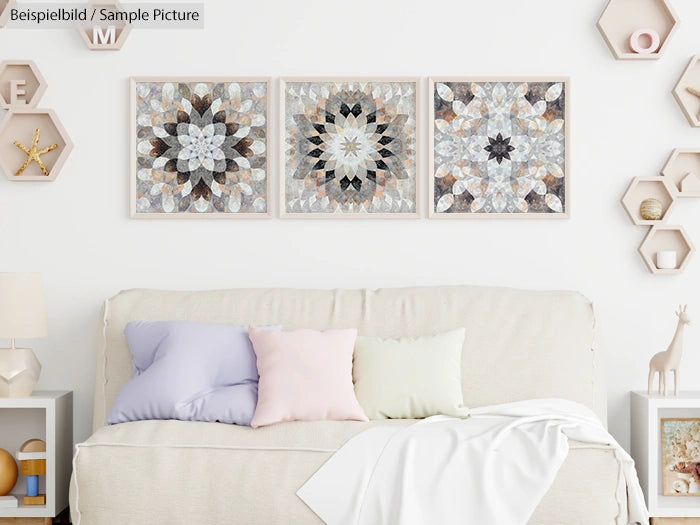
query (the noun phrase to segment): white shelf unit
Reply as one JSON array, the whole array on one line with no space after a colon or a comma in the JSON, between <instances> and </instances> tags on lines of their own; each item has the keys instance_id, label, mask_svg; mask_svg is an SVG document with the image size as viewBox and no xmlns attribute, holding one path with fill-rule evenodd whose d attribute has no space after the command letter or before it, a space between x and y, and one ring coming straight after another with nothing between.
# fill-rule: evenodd
<instances>
[{"instance_id":1,"label":"white shelf unit","mask_svg":"<svg viewBox=\"0 0 700 525\"><path fill-rule=\"evenodd\" d=\"M664 496L662 482L660 419L665 418L700 418L700 391L679 392L678 396L649 395L645 392L636 391L631 393L631 454L634 459L642 488L645 496L650 516L660 518L691 518L700 517L700 496ZM667 380L673 381L670 373Z\"/></svg>"},{"instance_id":2,"label":"white shelf unit","mask_svg":"<svg viewBox=\"0 0 700 525\"><path fill-rule=\"evenodd\" d=\"M11 494L17 497L20 506L13 508L0 508L0 521L4 518L52 518L56 516L68 506L68 490L71 471L73 436L73 397L71 391L36 391L28 398L0 398L0 448L4 448L14 456L24 441L37 437L46 441L47 455L46 476L40 476L40 493L46 493L46 505L23 505L26 483L26 477L21 473Z\"/></svg>"}]
</instances>

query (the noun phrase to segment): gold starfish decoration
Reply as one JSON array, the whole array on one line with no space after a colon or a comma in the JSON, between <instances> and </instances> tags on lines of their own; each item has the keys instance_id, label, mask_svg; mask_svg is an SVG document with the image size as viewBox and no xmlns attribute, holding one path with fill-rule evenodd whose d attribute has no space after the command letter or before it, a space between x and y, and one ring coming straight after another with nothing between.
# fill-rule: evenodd
<instances>
[{"instance_id":1,"label":"gold starfish decoration","mask_svg":"<svg viewBox=\"0 0 700 525\"><path fill-rule=\"evenodd\" d=\"M52 151L58 147L58 145L54 144L42 149L38 149L38 144L40 136L40 130L38 127L35 132L34 140L31 149L26 147L17 141L14 141L14 145L27 154L27 158L25 162L15 174L15 176L20 176L33 161L38 164L43 174L47 176L49 175L49 171L46 167L40 156L51 151Z\"/></svg>"},{"instance_id":2,"label":"gold starfish decoration","mask_svg":"<svg viewBox=\"0 0 700 525\"><path fill-rule=\"evenodd\" d=\"M700 98L700 90L697 89L692 87L686 87L686 91L699 98ZM700 112L698 115L698 119L700 119Z\"/></svg>"}]
</instances>

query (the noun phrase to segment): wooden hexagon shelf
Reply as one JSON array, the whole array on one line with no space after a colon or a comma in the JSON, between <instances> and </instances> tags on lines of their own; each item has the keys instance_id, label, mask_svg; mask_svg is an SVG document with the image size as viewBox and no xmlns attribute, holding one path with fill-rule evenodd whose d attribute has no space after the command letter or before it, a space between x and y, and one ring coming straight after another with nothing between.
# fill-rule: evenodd
<instances>
[{"instance_id":1,"label":"wooden hexagon shelf","mask_svg":"<svg viewBox=\"0 0 700 525\"><path fill-rule=\"evenodd\" d=\"M667 0L610 0L597 23L598 28L615 58L621 60L634 59L638 60L651 59L658 59L664 52L670 39L677 27L679 20ZM659 33L660 44L657 52L642 54L633 52L629 43L630 36L638 29L652 29Z\"/></svg>"},{"instance_id":2,"label":"wooden hexagon shelf","mask_svg":"<svg viewBox=\"0 0 700 525\"><path fill-rule=\"evenodd\" d=\"M662 223L669 213L675 204L675 197L676 191L672 183L668 178L660 177L635 177L630 184L621 201L623 207L634 224L639 225L653 225ZM646 198L656 198L661 202L663 209L663 214L660 220L647 220L642 218L640 212L640 205Z\"/></svg>"},{"instance_id":3,"label":"wooden hexagon shelf","mask_svg":"<svg viewBox=\"0 0 700 525\"><path fill-rule=\"evenodd\" d=\"M108 22L94 23L86 22L78 30L83 40L89 49L94 50L116 51L121 49L127 37L131 30L131 25L125 22ZM121 7L118 2L106 2L93 0L89 2L89 7L99 9L97 10L106 9L112 12L119 10ZM109 34L109 26L113 26L115 30L114 38L113 42L105 41L103 44L102 38L108 38ZM99 28L102 34L95 34L95 28Z\"/></svg>"},{"instance_id":4,"label":"wooden hexagon shelf","mask_svg":"<svg viewBox=\"0 0 700 525\"><path fill-rule=\"evenodd\" d=\"M7 108L18 108L18 109L36 106L43 95L47 88L47 84L45 80L34 62L25 60L26 61L5 61L0 64L0 106ZM23 81L24 83L19 86L24 93L18 96L16 100L12 100L12 85L13 81Z\"/></svg>"},{"instance_id":5,"label":"wooden hexagon shelf","mask_svg":"<svg viewBox=\"0 0 700 525\"><path fill-rule=\"evenodd\" d=\"M5 18L2 16L5 14L5 10L9 4L9 0L0 0L0 27L4 27L5 23Z\"/></svg>"},{"instance_id":6,"label":"wooden hexagon shelf","mask_svg":"<svg viewBox=\"0 0 700 525\"><path fill-rule=\"evenodd\" d=\"M16 181L54 181L73 147L71 140L54 112L48 109L30 109L14 110L7 113L0 123L0 166L9 180ZM49 174L45 176L37 162L31 162L21 175L15 175L27 159L27 154L14 144L15 140L31 150L37 128L41 131L37 149L45 148L50 145L57 144L57 148L40 156Z\"/></svg>"},{"instance_id":7,"label":"wooden hexagon shelf","mask_svg":"<svg viewBox=\"0 0 700 525\"><path fill-rule=\"evenodd\" d=\"M679 226L664 226L658 225L651 228L639 248L639 252L648 268L653 274L671 274L680 273L684 270L693 254L695 249L687 234L683 228ZM666 250L676 251L678 264L675 269L663 269L657 267L656 260L657 252Z\"/></svg>"},{"instance_id":8,"label":"wooden hexagon shelf","mask_svg":"<svg viewBox=\"0 0 700 525\"><path fill-rule=\"evenodd\" d=\"M678 197L700 197L700 149L675 149L672 153L662 171L662 175L670 180L676 188Z\"/></svg>"},{"instance_id":9,"label":"wooden hexagon shelf","mask_svg":"<svg viewBox=\"0 0 700 525\"><path fill-rule=\"evenodd\" d=\"M673 91L674 96L692 127L700 127L700 55L696 55L690 60L689 64L681 76Z\"/></svg>"}]
</instances>

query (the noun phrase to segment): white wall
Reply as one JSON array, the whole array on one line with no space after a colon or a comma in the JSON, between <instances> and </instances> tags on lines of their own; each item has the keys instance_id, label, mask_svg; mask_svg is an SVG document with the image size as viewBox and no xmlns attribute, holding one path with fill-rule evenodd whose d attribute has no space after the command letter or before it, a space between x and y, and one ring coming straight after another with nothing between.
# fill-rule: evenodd
<instances>
[{"instance_id":1,"label":"white wall","mask_svg":"<svg viewBox=\"0 0 700 525\"><path fill-rule=\"evenodd\" d=\"M56 181L50 184L0 182L0 270L43 272L46 284L51 336L31 342L45 368L38 387L75 390L75 439L84 439L90 431L98 311L102 300L127 287L190 289L250 286L339 287L375 287L463 283L580 290L595 302L598 316L598 344L607 370L611 432L625 445L629 442L628 390L645 387L648 358L668 344L675 326L674 306L687 301L691 315L700 320L700 256L679 276L651 276L635 251L646 230L632 225L618 202L632 176L658 174L673 147L700 146L700 131L690 128L670 92L698 44L699 2L673 2L683 22L663 59L653 62L615 62L594 25L606 0L466 0L358 0L349 3L336 0L269 0L253 2L207 1L206 30L134 30L120 52L88 52L78 34L69 30L40 31L0 30L0 59L34 59L50 84L41 104L56 110L77 146ZM133 221L128 217L128 76L133 75L207 75L223 75L569 75L572 79L572 218L567 221L408 221L386 220L364 221ZM682 387L700 388L700 326L687 330ZM690 200L679 205L671 222L683 222L700 245L700 202ZM427 159L424 155L420 171L423 188L427 188ZM274 174L279 161L273 154L270 164Z\"/></svg>"}]
</instances>

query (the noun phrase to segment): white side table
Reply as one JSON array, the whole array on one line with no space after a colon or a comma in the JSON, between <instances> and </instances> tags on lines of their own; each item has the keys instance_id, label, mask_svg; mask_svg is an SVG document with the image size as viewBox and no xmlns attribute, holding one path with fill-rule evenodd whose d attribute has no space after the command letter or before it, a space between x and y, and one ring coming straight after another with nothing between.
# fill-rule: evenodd
<instances>
[{"instance_id":1,"label":"white side table","mask_svg":"<svg viewBox=\"0 0 700 525\"><path fill-rule=\"evenodd\" d=\"M73 438L73 394L69 391L35 391L30 398L0 398L0 448L4 448L13 455L26 440L36 438L45 440L47 449L46 476L40 476L40 493L46 493L46 504L27 506L23 504L26 479L21 473L12 492L17 498L20 504L15 508L0 508L0 525L41 525L50 524L53 518L68 506L68 492L71 469Z\"/></svg>"},{"instance_id":2,"label":"white side table","mask_svg":"<svg viewBox=\"0 0 700 525\"><path fill-rule=\"evenodd\" d=\"M653 524L658 525L674 525L682 523L686 525L700 525L700 519L686 520L677 518L700 518L700 496L664 496L662 480L661 418L700 418L700 391L685 391L676 396L649 395L645 392L631 392L631 454L635 461L636 467Z\"/></svg>"}]
</instances>

